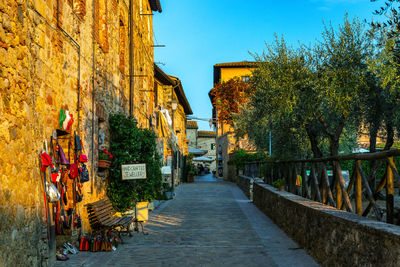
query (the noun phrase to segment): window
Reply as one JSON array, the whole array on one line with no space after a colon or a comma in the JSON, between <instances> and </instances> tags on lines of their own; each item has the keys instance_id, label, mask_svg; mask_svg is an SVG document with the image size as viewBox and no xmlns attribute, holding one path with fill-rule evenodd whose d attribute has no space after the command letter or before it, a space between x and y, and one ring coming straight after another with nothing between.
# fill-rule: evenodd
<instances>
[{"instance_id":1,"label":"window","mask_svg":"<svg viewBox=\"0 0 400 267\"><path fill-rule=\"evenodd\" d=\"M242 81L243 82L249 82L250 77L248 76L243 76L241 77Z\"/></svg>"},{"instance_id":2,"label":"window","mask_svg":"<svg viewBox=\"0 0 400 267\"><path fill-rule=\"evenodd\" d=\"M213 142L211 145L211 150L214 150L215 148L215 144Z\"/></svg>"}]
</instances>

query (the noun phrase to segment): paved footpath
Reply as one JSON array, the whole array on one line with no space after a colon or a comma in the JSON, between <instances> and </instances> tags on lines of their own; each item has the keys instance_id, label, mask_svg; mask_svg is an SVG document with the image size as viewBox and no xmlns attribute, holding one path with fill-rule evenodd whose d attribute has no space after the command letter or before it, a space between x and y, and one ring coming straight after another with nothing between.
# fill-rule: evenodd
<instances>
[{"instance_id":1,"label":"paved footpath","mask_svg":"<svg viewBox=\"0 0 400 267\"><path fill-rule=\"evenodd\" d=\"M209 175L196 178L195 183L182 185L177 188L175 198L167 202L154 212L150 214L150 220L145 226L145 230L149 235L137 234L130 238L126 237L124 244L120 245L116 252L100 252L96 253L82 252L76 255L71 255L71 259L66 262L58 262L56 266L200 266L318 266L313 259L281 230L267 217L256 208L234 184L216 180Z\"/></svg>"}]
</instances>

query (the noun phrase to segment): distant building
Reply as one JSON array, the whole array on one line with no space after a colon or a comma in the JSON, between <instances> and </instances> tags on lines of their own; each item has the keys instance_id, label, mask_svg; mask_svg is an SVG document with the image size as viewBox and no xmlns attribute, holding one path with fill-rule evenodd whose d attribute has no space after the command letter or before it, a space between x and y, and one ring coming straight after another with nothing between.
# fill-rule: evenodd
<instances>
[{"instance_id":1,"label":"distant building","mask_svg":"<svg viewBox=\"0 0 400 267\"><path fill-rule=\"evenodd\" d=\"M198 130L198 126L196 121L187 121L186 124L186 137L188 141L188 147L191 148L197 148L197 140Z\"/></svg>"},{"instance_id":2,"label":"distant building","mask_svg":"<svg viewBox=\"0 0 400 267\"><path fill-rule=\"evenodd\" d=\"M238 140L234 137L234 131L233 126L218 120L218 116L219 112L215 105L214 99L211 93L213 89L211 89L209 96L213 106L212 115L213 120L216 131L216 139L218 159L219 163L217 165L220 170L217 170L219 174L224 176L225 179L228 179L227 165L229 158L229 154L235 150L240 148L249 151L255 150L254 146L245 138ZM253 70L257 67L256 62L244 61L239 62L232 62L215 64L213 68L214 72L214 86L220 83L225 82L233 78L240 78L244 82L248 82Z\"/></svg>"},{"instance_id":3,"label":"distant building","mask_svg":"<svg viewBox=\"0 0 400 267\"><path fill-rule=\"evenodd\" d=\"M193 153L194 157L201 156L207 157L213 159L213 162L207 163L203 163L203 166L207 166L211 170L216 168L216 142L215 144L216 138L216 131L198 131L198 126L196 121L186 121L186 136L188 140L188 144L189 150L194 151Z\"/></svg>"},{"instance_id":4,"label":"distant building","mask_svg":"<svg viewBox=\"0 0 400 267\"><path fill-rule=\"evenodd\" d=\"M209 167L211 170L216 168L216 132L214 131L198 131L197 144L197 148L209 151L203 156L213 159L214 161L210 163Z\"/></svg>"}]
</instances>

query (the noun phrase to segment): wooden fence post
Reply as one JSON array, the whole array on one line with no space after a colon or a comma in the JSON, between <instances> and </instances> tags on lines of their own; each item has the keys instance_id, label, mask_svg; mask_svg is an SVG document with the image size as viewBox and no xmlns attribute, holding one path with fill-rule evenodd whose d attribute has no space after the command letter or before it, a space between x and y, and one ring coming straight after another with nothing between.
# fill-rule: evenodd
<instances>
[{"instance_id":1,"label":"wooden fence post","mask_svg":"<svg viewBox=\"0 0 400 267\"><path fill-rule=\"evenodd\" d=\"M393 173L392 169L389 165L394 164L393 157L389 157L388 159L387 170L386 190L386 201L387 219L387 223L393 223L394 213L393 215L394 203L394 192Z\"/></svg>"},{"instance_id":2,"label":"wooden fence post","mask_svg":"<svg viewBox=\"0 0 400 267\"><path fill-rule=\"evenodd\" d=\"M348 195L346 190L345 189L345 184L341 169L339 161L334 161L334 168L336 172L338 182L340 187L339 186L340 191L343 195L344 202L346 206L347 211L352 212L353 212L352 206ZM339 205L338 207L340 207Z\"/></svg>"},{"instance_id":3,"label":"wooden fence post","mask_svg":"<svg viewBox=\"0 0 400 267\"><path fill-rule=\"evenodd\" d=\"M306 163L304 162L302 162L301 167L302 184L302 196L304 197L308 197L309 194L308 189L307 182L307 178Z\"/></svg>"},{"instance_id":4,"label":"wooden fence post","mask_svg":"<svg viewBox=\"0 0 400 267\"><path fill-rule=\"evenodd\" d=\"M355 196L356 212L358 215L362 215L362 183L361 176L360 172L357 167L356 167L354 171L356 172L355 175L355 181L354 185L355 189ZM361 162L360 160L356 160L355 163L356 165L354 166L361 166Z\"/></svg>"},{"instance_id":5,"label":"wooden fence post","mask_svg":"<svg viewBox=\"0 0 400 267\"><path fill-rule=\"evenodd\" d=\"M378 220L380 221L382 220L381 213L381 212L378 206L377 206L373 195L367 179L361 167L361 162L359 161L356 162L358 171L363 181L370 203L374 208L375 214Z\"/></svg>"},{"instance_id":6,"label":"wooden fence post","mask_svg":"<svg viewBox=\"0 0 400 267\"><path fill-rule=\"evenodd\" d=\"M324 175L323 177L325 181L326 191L327 195L327 199L331 206L336 207L341 207L336 205L335 204L335 200L334 202L332 191L331 191L329 179L326 167L327 166L323 163L322 162L323 174Z\"/></svg>"},{"instance_id":7,"label":"wooden fence post","mask_svg":"<svg viewBox=\"0 0 400 267\"><path fill-rule=\"evenodd\" d=\"M311 177L313 180L315 194L318 202L322 202L321 196L319 188L319 184L318 179L316 175L314 166L311 162Z\"/></svg>"}]
</instances>

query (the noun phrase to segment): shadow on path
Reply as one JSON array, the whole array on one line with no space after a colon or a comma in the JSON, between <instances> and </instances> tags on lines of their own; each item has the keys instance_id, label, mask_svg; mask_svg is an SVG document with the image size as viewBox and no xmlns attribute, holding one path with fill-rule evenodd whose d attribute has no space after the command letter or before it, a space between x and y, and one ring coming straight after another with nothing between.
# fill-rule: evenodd
<instances>
[{"instance_id":1,"label":"shadow on path","mask_svg":"<svg viewBox=\"0 0 400 267\"><path fill-rule=\"evenodd\" d=\"M262 213L249 201L235 184L216 179L210 175L196 177L195 182L180 185L176 190L176 197L151 214L150 219L144 226L149 235L136 234L131 238L125 238L126 242L118 247L117 252L101 252L95 253L81 252L77 255L72 255L68 262L59 262L57 266L200 266L318 266L312 258Z\"/></svg>"}]
</instances>

